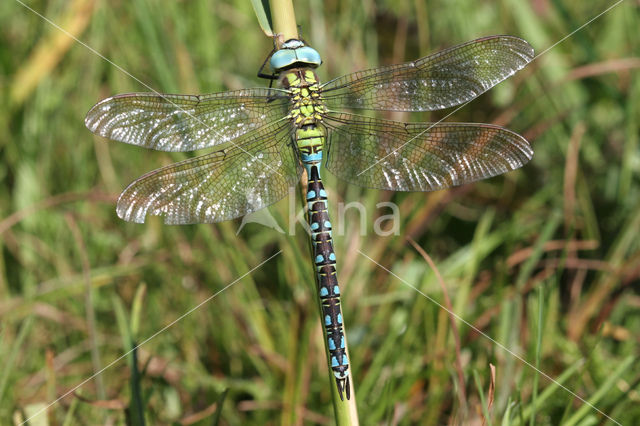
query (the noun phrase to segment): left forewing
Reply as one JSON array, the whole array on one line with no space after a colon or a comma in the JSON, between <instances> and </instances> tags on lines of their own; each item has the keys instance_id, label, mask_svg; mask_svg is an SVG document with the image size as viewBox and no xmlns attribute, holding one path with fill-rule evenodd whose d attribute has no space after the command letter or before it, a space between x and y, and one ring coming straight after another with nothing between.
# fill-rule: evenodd
<instances>
[{"instance_id":1,"label":"left forewing","mask_svg":"<svg viewBox=\"0 0 640 426\"><path fill-rule=\"evenodd\" d=\"M117 141L163 151L190 151L219 145L232 141L246 133L271 123L287 115L288 98L281 90L260 88L202 95L179 95L148 93L132 93L113 96L98 103L87 113L85 124L91 131L101 136Z\"/></svg>"}]
</instances>

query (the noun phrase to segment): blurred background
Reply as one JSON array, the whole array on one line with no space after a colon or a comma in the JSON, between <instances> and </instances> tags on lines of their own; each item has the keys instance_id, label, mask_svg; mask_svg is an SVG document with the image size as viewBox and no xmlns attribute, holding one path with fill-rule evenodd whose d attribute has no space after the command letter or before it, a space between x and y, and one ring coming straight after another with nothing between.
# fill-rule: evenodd
<instances>
[{"instance_id":1,"label":"blurred background","mask_svg":"<svg viewBox=\"0 0 640 426\"><path fill-rule=\"evenodd\" d=\"M363 223L354 209L345 215L345 232L334 235L357 400L362 424L538 424L615 424L602 413L625 425L640 423L640 238L639 132L640 114L640 2L627 0L553 48L547 49L614 3L610 0L401 0L375 1L294 1L301 36L324 56L319 76L324 81L352 71L410 60L484 35L509 34L527 39L542 56L520 72L446 120L497 123L523 135L533 144L534 160L516 172L462 187L431 193L393 193L359 188L325 175L335 218L337 202L361 202L367 208ZM114 63L109 63L15 1L0 2L0 424L18 424L105 367L110 367L37 417L39 424L136 424L141 414L149 424L211 424L217 414L221 424L332 424L330 389L305 232L298 225L294 236L251 222L236 235L241 222L172 227L153 219L142 225L124 223L114 213L118 194L131 181L152 169L191 156L150 151L97 138L83 126L84 115L95 102L118 93L149 90L115 65L161 93L204 93L267 85L255 75L273 44L261 31L249 1L74 0L30 1L24 2ZM399 205L399 234L379 237L373 230L375 219L390 212L375 205L386 200ZM136 353L111 364L134 345L153 335L281 250L280 254L144 344ZM438 303L446 304L441 284L410 238L434 259L456 315L454 332L448 312L407 285L411 284ZM289 200L268 208L282 229L288 230ZM451 111L403 118L431 122ZM402 281L358 253L358 249L397 275Z\"/></svg>"}]
</instances>

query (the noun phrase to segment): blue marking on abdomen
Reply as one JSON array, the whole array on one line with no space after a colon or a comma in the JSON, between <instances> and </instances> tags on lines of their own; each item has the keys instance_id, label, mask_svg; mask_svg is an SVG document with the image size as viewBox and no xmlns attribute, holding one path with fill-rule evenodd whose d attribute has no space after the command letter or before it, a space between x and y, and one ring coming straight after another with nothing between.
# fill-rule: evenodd
<instances>
[{"instance_id":1,"label":"blue marking on abdomen","mask_svg":"<svg viewBox=\"0 0 640 426\"><path fill-rule=\"evenodd\" d=\"M301 158L302 162L314 162L321 161L322 159L322 152L317 152L319 153L313 153L307 154L303 153L301 154Z\"/></svg>"},{"instance_id":2,"label":"blue marking on abdomen","mask_svg":"<svg viewBox=\"0 0 640 426\"><path fill-rule=\"evenodd\" d=\"M346 341L343 329L343 319L340 309L340 290L338 286L335 266L336 260L331 234L332 226L329 218L327 196L326 192L323 187L319 169L322 156L322 146L311 148L320 150L319 152L310 154L301 153L301 159L309 177L306 199L309 212L307 216L309 226L312 232L312 243L314 252L319 296L321 300L324 322L323 326L329 357L329 363L336 379L336 383L341 400L346 393L346 399L350 399L349 382L349 362L346 356Z\"/></svg>"}]
</instances>

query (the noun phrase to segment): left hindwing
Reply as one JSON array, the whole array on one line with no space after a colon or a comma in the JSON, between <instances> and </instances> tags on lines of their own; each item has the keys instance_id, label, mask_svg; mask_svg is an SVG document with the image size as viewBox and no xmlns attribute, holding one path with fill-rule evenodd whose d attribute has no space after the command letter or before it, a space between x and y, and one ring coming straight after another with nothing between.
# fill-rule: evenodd
<instances>
[{"instance_id":1,"label":"left hindwing","mask_svg":"<svg viewBox=\"0 0 640 426\"><path fill-rule=\"evenodd\" d=\"M124 220L143 223L147 215L162 216L166 224L212 223L236 218L263 208L287 196L290 187L297 185L302 172L298 157L291 141L291 126L287 120L281 120L235 139L235 146L164 167L151 172L136 180L125 189L118 200L117 213Z\"/></svg>"}]
</instances>

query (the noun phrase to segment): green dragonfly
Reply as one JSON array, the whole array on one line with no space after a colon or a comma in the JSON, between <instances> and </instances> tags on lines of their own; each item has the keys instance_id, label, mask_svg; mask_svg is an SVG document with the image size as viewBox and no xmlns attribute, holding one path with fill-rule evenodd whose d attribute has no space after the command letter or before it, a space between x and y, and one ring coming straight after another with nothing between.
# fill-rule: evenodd
<instances>
[{"instance_id":1,"label":"green dragonfly","mask_svg":"<svg viewBox=\"0 0 640 426\"><path fill-rule=\"evenodd\" d=\"M322 303L322 319L330 364L340 397L349 399L351 394L350 376L333 245L327 197L321 178L321 163L337 177L359 186L397 191L434 191L494 176L519 168L532 158L533 152L527 141L518 134L495 125L462 123L403 123L347 112L343 110L406 111L427 111L443 109L470 101L522 68L533 59L533 49L525 40L509 36L490 36L456 46L412 62L355 72L321 84L314 70L323 62L317 51L296 39L286 41L269 59L280 88L256 88L198 96L143 93L117 95L99 102L87 114L85 124L92 132L110 139L162 151L190 151L225 145L222 149L155 170L137 179L124 190L117 203L117 214L124 220L143 223L147 215L162 216L166 224L212 223L237 218L268 206L287 196L289 187L297 185L305 170L308 178L306 197L317 289Z\"/></svg>"}]
</instances>

